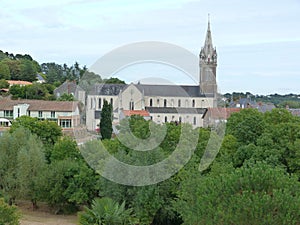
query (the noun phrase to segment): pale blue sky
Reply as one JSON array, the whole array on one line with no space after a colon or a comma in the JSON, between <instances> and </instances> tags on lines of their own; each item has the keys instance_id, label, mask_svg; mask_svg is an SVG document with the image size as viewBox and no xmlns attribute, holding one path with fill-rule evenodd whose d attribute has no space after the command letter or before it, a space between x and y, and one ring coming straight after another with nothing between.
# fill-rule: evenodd
<instances>
[{"instance_id":1,"label":"pale blue sky","mask_svg":"<svg viewBox=\"0 0 300 225\"><path fill-rule=\"evenodd\" d=\"M0 49L13 53L27 53L39 62L52 62L72 64L77 61L82 65L92 66L99 58L116 48L135 42L148 41L161 41L177 45L197 55L204 42L205 34L207 27L207 14L210 13L213 44L217 47L218 55L218 65L217 76L219 88L222 93L237 91L250 92L259 94L280 93L300 93L300 73L299 69L300 59L300 0L254 0L250 1L230 0L142 0L54 0L48 1L34 0L20 1L22 0L6 1L0 0ZM145 65L144 69L140 65L130 70L119 71L118 76L128 82L151 77L159 77L174 82L195 84L188 77L169 68Z\"/></svg>"}]
</instances>

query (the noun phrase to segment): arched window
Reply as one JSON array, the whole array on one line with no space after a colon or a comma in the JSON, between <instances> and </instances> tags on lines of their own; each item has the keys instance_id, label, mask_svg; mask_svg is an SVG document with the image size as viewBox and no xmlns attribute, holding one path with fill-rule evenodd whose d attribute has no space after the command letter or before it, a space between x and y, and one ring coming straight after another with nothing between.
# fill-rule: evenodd
<instances>
[{"instance_id":1,"label":"arched window","mask_svg":"<svg viewBox=\"0 0 300 225\"><path fill-rule=\"evenodd\" d=\"M179 98L178 103L178 107L181 107L181 100Z\"/></svg>"},{"instance_id":2,"label":"arched window","mask_svg":"<svg viewBox=\"0 0 300 225\"><path fill-rule=\"evenodd\" d=\"M193 98L192 103L192 107L195 107L195 100Z\"/></svg>"},{"instance_id":3,"label":"arched window","mask_svg":"<svg viewBox=\"0 0 300 225\"><path fill-rule=\"evenodd\" d=\"M150 102L150 107L154 106L153 105L153 101L151 97Z\"/></svg>"},{"instance_id":4,"label":"arched window","mask_svg":"<svg viewBox=\"0 0 300 225\"><path fill-rule=\"evenodd\" d=\"M134 103L132 99L130 102L129 108L130 110L134 110Z\"/></svg>"},{"instance_id":5,"label":"arched window","mask_svg":"<svg viewBox=\"0 0 300 225\"><path fill-rule=\"evenodd\" d=\"M168 122L167 116L165 116L165 123Z\"/></svg>"},{"instance_id":6,"label":"arched window","mask_svg":"<svg viewBox=\"0 0 300 225\"><path fill-rule=\"evenodd\" d=\"M98 103L98 108L101 109L102 105L102 100L103 99L99 98Z\"/></svg>"},{"instance_id":7,"label":"arched window","mask_svg":"<svg viewBox=\"0 0 300 225\"><path fill-rule=\"evenodd\" d=\"M164 99L164 107L167 107L167 101L168 100Z\"/></svg>"},{"instance_id":8,"label":"arched window","mask_svg":"<svg viewBox=\"0 0 300 225\"><path fill-rule=\"evenodd\" d=\"M197 123L196 118L197 117L194 117L193 120L193 124L196 125L196 121Z\"/></svg>"}]
</instances>

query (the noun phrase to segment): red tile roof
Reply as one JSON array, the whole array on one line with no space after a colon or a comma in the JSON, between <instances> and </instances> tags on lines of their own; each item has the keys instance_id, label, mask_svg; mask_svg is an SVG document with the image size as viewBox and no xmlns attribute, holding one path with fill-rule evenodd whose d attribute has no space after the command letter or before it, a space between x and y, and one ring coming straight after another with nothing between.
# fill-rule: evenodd
<instances>
[{"instance_id":1,"label":"red tile roof","mask_svg":"<svg viewBox=\"0 0 300 225\"><path fill-rule=\"evenodd\" d=\"M6 81L10 84L8 85L32 85L32 82L17 80L8 80Z\"/></svg>"},{"instance_id":2,"label":"red tile roof","mask_svg":"<svg viewBox=\"0 0 300 225\"><path fill-rule=\"evenodd\" d=\"M13 110L13 106L20 104L29 104L29 106L28 110L33 111L47 111L66 112L71 112L75 110L78 105L78 102L73 101L54 101L34 100L18 100L4 99L0 99L0 110Z\"/></svg>"},{"instance_id":3,"label":"red tile roof","mask_svg":"<svg viewBox=\"0 0 300 225\"><path fill-rule=\"evenodd\" d=\"M123 110L123 112L125 116L138 115L145 117L149 117L150 115L148 111L144 110Z\"/></svg>"},{"instance_id":4,"label":"red tile roof","mask_svg":"<svg viewBox=\"0 0 300 225\"><path fill-rule=\"evenodd\" d=\"M238 112L242 109L240 108L208 108L208 113L210 117L210 118L219 119L228 119L232 113L237 112Z\"/></svg>"}]
</instances>

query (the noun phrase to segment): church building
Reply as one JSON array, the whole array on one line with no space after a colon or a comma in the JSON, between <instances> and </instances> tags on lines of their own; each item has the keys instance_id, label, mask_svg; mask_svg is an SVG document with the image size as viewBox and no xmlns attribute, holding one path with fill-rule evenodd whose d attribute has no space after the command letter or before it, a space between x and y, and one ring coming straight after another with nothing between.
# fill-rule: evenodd
<instances>
[{"instance_id":1,"label":"church building","mask_svg":"<svg viewBox=\"0 0 300 225\"><path fill-rule=\"evenodd\" d=\"M161 124L166 122L189 123L194 127L203 127L203 116L206 112L208 108L216 107L217 84L216 81L217 55L216 49L213 45L209 20L204 45L201 49L199 56L199 85L173 85L133 84L95 84L87 94L86 105L86 123L87 129L93 131L97 129L100 122L102 109L104 100L112 104L114 117L113 124L118 124L125 116L138 114L144 116L145 119L150 119L157 123Z\"/></svg>"}]
</instances>

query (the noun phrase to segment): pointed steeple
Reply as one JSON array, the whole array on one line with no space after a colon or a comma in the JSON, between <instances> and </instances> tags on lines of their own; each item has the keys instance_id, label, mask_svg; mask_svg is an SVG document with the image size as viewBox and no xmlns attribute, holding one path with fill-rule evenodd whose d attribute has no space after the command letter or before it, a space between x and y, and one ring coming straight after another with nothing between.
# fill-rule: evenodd
<instances>
[{"instance_id":1,"label":"pointed steeple","mask_svg":"<svg viewBox=\"0 0 300 225\"><path fill-rule=\"evenodd\" d=\"M207 96L216 96L217 89L216 78L217 56L216 48L214 48L212 41L212 37L210 25L210 19L208 14L208 23L206 35L204 45L201 49L199 57L200 75L199 82L200 80L200 85L201 93L206 95Z\"/></svg>"},{"instance_id":2,"label":"pointed steeple","mask_svg":"<svg viewBox=\"0 0 300 225\"><path fill-rule=\"evenodd\" d=\"M211 31L210 26L210 17L208 13L208 24L205 41L203 48L201 50L200 54L200 58L204 60L208 63L211 63L215 61L216 59L216 51L214 47L213 47Z\"/></svg>"}]
</instances>

